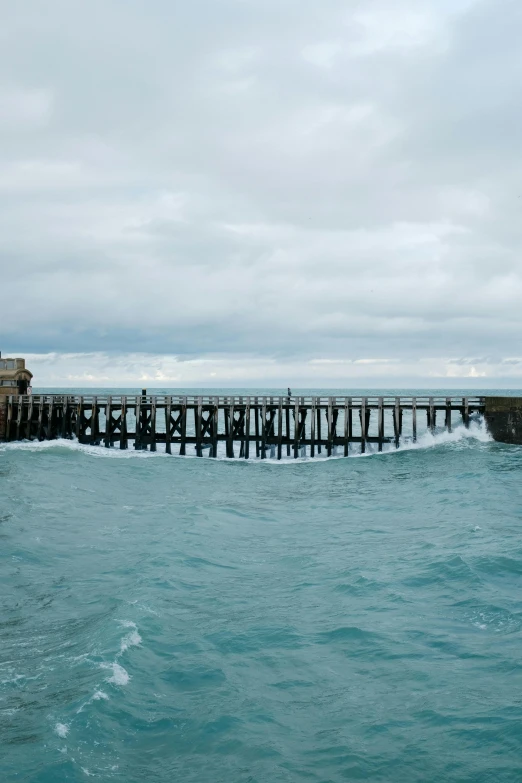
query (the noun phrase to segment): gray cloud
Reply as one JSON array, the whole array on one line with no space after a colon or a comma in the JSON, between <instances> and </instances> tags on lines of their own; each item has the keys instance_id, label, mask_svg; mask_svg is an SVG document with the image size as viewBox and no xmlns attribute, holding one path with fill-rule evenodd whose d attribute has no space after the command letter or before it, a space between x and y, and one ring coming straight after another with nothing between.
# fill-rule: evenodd
<instances>
[{"instance_id":1,"label":"gray cloud","mask_svg":"<svg viewBox=\"0 0 522 783\"><path fill-rule=\"evenodd\" d=\"M228 356L229 365L246 361L245 374L273 359L303 372L317 360L337 361L349 377L358 361L372 359L409 374L414 363L433 356L450 357L436 372L450 374L484 365L479 374L517 373L522 299L522 185L519 142L522 113L520 97L522 10L515 0L333 0L327 4L308 0L198 0L193 3L56 0L5 4L0 41L0 194L1 332L3 347L35 353L148 353L190 359Z\"/></svg>"}]
</instances>

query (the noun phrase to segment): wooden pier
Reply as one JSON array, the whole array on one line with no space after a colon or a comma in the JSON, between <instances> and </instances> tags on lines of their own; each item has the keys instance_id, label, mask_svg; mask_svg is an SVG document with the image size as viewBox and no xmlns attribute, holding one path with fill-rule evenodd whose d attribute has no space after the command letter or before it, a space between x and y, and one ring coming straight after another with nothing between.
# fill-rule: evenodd
<instances>
[{"instance_id":1,"label":"wooden pier","mask_svg":"<svg viewBox=\"0 0 522 783\"><path fill-rule=\"evenodd\" d=\"M158 447L170 454L250 459L314 457L381 451L385 445L398 447L404 438L415 442L424 433L451 429L458 425L469 426L472 417L484 414L486 397L361 397L185 396L165 395L83 396L50 394L46 395L7 395L6 400L5 423L0 437L3 441L73 439L81 443L115 448L157 451Z\"/></svg>"}]
</instances>

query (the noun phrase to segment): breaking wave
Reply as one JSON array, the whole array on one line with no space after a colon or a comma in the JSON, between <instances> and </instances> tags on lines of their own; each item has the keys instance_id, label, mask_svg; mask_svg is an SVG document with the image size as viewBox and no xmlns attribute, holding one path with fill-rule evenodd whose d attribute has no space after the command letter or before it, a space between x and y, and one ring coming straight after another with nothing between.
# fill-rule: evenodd
<instances>
[{"instance_id":1,"label":"breaking wave","mask_svg":"<svg viewBox=\"0 0 522 783\"><path fill-rule=\"evenodd\" d=\"M379 456L412 450L425 450L459 443L463 444L477 442L485 444L493 440L487 429L483 419L479 419L467 428L461 424L451 431L441 430L434 432L426 431L420 434L415 442L410 435L402 436L398 448L392 443L384 443L382 452L378 452L377 444L367 443L365 453L361 454L359 444L350 444L349 458ZM0 444L0 453L8 451L45 452L57 452L64 450L80 453L93 458L127 459L152 459L179 458L177 454L166 454L163 444L158 444L158 451L154 452L137 450L131 447L125 450L95 445L81 444L76 440L60 439L48 441L21 441ZM271 447L267 448L267 455L264 461L252 455L247 462L254 464L276 463L281 464L295 464L301 462L315 462L345 458L341 446L335 446L331 457L327 456L324 451L313 458L309 457L309 447L300 447L298 459L286 456L280 460L276 459L275 448ZM225 444L220 442L221 451L217 457L217 461L226 461L237 462L238 458L227 458L225 452ZM198 459L195 452L186 454L182 459ZM209 459L207 454L202 459Z\"/></svg>"}]
</instances>

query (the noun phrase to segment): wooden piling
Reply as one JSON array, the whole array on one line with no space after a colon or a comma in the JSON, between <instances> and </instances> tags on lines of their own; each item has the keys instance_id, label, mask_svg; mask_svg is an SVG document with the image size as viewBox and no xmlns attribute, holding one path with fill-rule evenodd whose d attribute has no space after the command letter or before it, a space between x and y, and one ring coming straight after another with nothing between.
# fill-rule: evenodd
<instances>
[{"instance_id":1,"label":"wooden piling","mask_svg":"<svg viewBox=\"0 0 522 783\"><path fill-rule=\"evenodd\" d=\"M367 431L368 424L367 421L367 398L363 397L361 401L360 415L361 423L361 452L363 455L366 451Z\"/></svg>"},{"instance_id":2,"label":"wooden piling","mask_svg":"<svg viewBox=\"0 0 522 783\"><path fill-rule=\"evenodd\" d=\"M312 458L315 457L315 442L316 432L317 402L317 398L313 396L312 401L310 420L310 455Z\"/></svg>"},{"instance_id":3,"label":"wooden piling","mask_svg":"<svg viewBox=\"0 0 522 783\"><path fill-rule=\"evenodd\" d=\"M299 402L297 396L295 400L294 415L294 459L298 459L299 439Z\"/></svg>"},{"instance_id":4,"label":"wooden piling","mask_svg":"<svg viewBox=\"0 0 522 783\"><path fill-rule=\"evenodd\" d=\"M400 398L396 396L395 400L394 413L394 433L395 447L399 448L400 443L401 431L401 405Z\"/></svg>"},{"instance_id":5,"label":"wooden piling","mask_svg":"<svg viewBox=\"0 0 522 783\"><path fill-rule=\"evenodd\" d=\"M262 401L262 419L261 423L262 427L262 436L261 455L261 459L266 459L266 422L267 402L267 398L263 396Z\"/></svg>"},{"instance_id":6,"label":"wooden piling","mask_svg":"<svg viewBox=\"0 0 522 783\"><path fill-rule=\"evenodd\" d=\"M33 408L33 398L31 395L30 399L27 413L26 430L25 436L27 440L32 440L32 430ZM65 435L62 436L65 437Z\"/></svg>"},{"instance_id":7,"label":"wooden piling","mask_svg":"<svg viewBox=\"0 0 522 783\"><path fill-rule=\"evenodd\" d=\"M121 399L120 422L120 450L126 450L128 447L128 441L127 418L127 398L124 394Z\"/></svg>"},{"instance_id":8,"label":"wooden piling","mask_svg":"<svg viewBox=\"0 0 522 783\"><path fill-rule=\"evenodd\" d=\"M344 406L344 442L343 444L344 448L344 457L348 457L349 453L349 415L349 402L347 397Z\"/></svg>"},{"instance_id":9,"label":"wooden piling","mask_svg":"<svg viewBox=\"0 0 522 783\"><path fill-rule=\"evenodd\" d=\"M379 397L378 406L378 451L381 452L383 451L384 436L384 401L383 397Z\"/></svg>"},{"instance_id":10,"label":"wooden piling","mask_svg":"<svg viewBox=\"0 0 522 783\"><path fill-rule=\"evenodd\" d=\"M149 448L151 452L156 452L157 448L156 435L156 405L154 397L151 401L150 414L150 426L149 430L150 442Z\"/></svg>"},{"instance_id":11,"label":"wooden piling","mask_svg":"<svg viewBox=\"0 0 522 783\"><path fill-rule=\"evenodd\" d=\"M279 401L278 412L278 431L277 454L277 459L280 460L282 459L282 450L283 428L283 403L281 397Z\"/></svg>"},{"instance_id":12,"label":"wooden piling","mask_svg":"<svg viewBox=\"0 0 522 783\"><path fill-rule=\"evenodd\" d=\"M258 460L260 457L260 441L259 418L260 413L259 408L258 398L257 395L254 399L254 414L255 420L254 424L255 432L256 456Z\"/></svg>"},{"instance_id":13,"label":"wooden piling","mask_svg":"<svg viewBox=\"0 0 522 783\"><path fill-rule=\"evenodd\" d=\"M194 410L195 416L195 426L196 448L196 457L203 457L202 450L202 398L198 396L197 402L197 406Z\"/></svg>"},{"instance_id":14,"label":"wooden piling","mask_svg":"<svg viewBox=\"0 0 522 783\"><path fill-rule=\"evenodd\" d=\"M401 443L404 410L411 411L413 440L418 436L418 410L426 411L428 429L434 431L437 410L445 413L445 427L451 432L454 411L460 415L464 424L469 426L471 415L485 411L484 398L421 397L417 398L293 397L291 412L287 397L177 397L145 394L134 397L54 395L25 396L9 395L4 406L2 429L4 440L16 440L22 437L44 439L76 437L82 443L103 444L109 449L119 440L120 449L127 449L129 440L133 441L134 448L155 450L163 447L168 455L179 447L179 454L185 455L187 444L194 444L197 456L217 456L219 442L224 440L226 455L250 459L250 442L256 442L256 456L282 459L286 446L295 458L309 454L314 457L324 448L331 457L341 445L345 456L350 453L351 444L359 444L362 453L368 450L368 444L376 444L380 452L386 443ZM392 411L393 432L387 432L386 411ZM353 431L353 411L360 421L360 433ZM194 432L187 433L187 417L194 417ZM286 411L292 414L293 428L286 428ZM371 432L372 411L377 416L376 433ZM165 427L157 428L157 416L165 417ZM251 434L251 417L255 420L255 435ZM504 416L503 411L491 414L491 418ZM337 431L342 417L343 431Z\"/></svg>"},{"instance_id":15,"label":"wooden piling","mask_svg":"<svg viewBox=\"0 0 522 783\"><path fill-rule=\"evenodd\" d=\"M106 448L111 447L111 439L112 431L111 433L112 423L112 413L111 396L109 396L105 408L106 423L105 428L105 433L104 444Z\"/></svg>"},{"instance_id":16,"label":"wooden piling","mask_svg":"<svg viewBox=\"0 0 522 783\"><path fill-rule=\"evenodd\" d=\"M464 397L462 401L462 415L463 423L466 428L469 428L470 423L469 406L469 401L467 397Z\"/></svg>"},{"instance_id":17,"label":"wooden piling","mask_svg":"<svg viewBox=\"0 0 522 783\"><path fill-rule=\"evenodd\" d=\"M328 398L327 417L327 455L329 458L332 454L333 428L332 402L332 398L330 397Z\"/></svg>"},{"instance_id":18,"label":"wooden piling","mask_svg":"<svg viewBox=\"0 0 522 783\"><path fill-rule=\"evenodd\" d=\"M232 402L229 407L228 411L229 419L228 433L227 444L227 458L234 458L234 403Z\"/></svg>"},{"instance_id":19,"label":"wooden piling","mask_svg":"<svg viewBox=\"0 0 522 783\"><path fill-rule=\"evenodd\" d=\"M218 444L219 422L219 398L215 397L213 402L212 421L212 443L211 454L213 458L217 458L218 454ZM248 450L248 441L247 443L247 452Z\"/></svg>"},{"instance_id":20,"label":"wooden piling","mask_svg":"<svg viewBox=\"0 0 522 783\"><path fill-rule=\"evenodd\" d=\"M181 414L181 419L180 426L181 424L180 443L180 449L179 453L181 457L186 455L186 445L187 413L187 397L182 397Z\"/></svg>"}]
</instances>

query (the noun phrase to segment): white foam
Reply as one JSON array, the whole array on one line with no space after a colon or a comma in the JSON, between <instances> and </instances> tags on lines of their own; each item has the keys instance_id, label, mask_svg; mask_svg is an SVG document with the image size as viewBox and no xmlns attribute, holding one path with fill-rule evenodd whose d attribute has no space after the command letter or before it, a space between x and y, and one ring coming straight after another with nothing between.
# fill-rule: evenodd
<instances>
[{"instance_id":1,"label":"white foam","mask_svg":"<svg viewBox=\"0 0 522 783\"><path fill-rule=\"evenodd\" d=\"M0 452L13 450L18 451L38 452L60 448L78 452L94 457L126 459L133 458L148 458L165 457L170 456L163 452L153 452L131 449L123 450L116 448L107 449L103 446L99 446L79 443L76 439L67 439L57 438L57 439L45 441L29 441L25 440L0 444Z\"/></svg>"},{"instance_id":2,"label":"white foam","mask_svg":"<svg viewBox=\"0 0 522 783\"><path fill-rule=\"evenodd\" d=\"M112 671L112 675L107 681L114 684L119 686L123 686L127 685L130 679L130 676L126 670L117 662L111 663L104 663L100 664L100 668Z\"/></svg>"},{"instance_id":3,"label":"white foam","mask_svg":"<svg viewBox=\"0 0 522 783\"><path fill-rule=\"evenodd\" d=\"M64 738L68 735L69 731L69 726L65 724L61 723L57 723L55 726L55 731L58 736L62 738Z\"/></svg>"},{"instance_id":4,"label":"white foam","mask_svg":"<svg viewBox=\"0 0 522 783\"><path fill-rule=\"evenodd\" d=\"M97 690L90 699L83 704L78 708L77 713L78 714L82 713L85 707L86 707L94 701L105 700L109 700L109 696L104 692L100 690Z\"/></svg>"},{"instance_id":5,"label":"white foam","mask_svg":"<svg viewBox=\"0 0 522 783\"><path fill-rule=\"evenodd\" d=\"M142 638L139 633L136 625L133 621L125 620L120 620L120 625L125 628L131 629L130 632L123 637L120 643L120 651L119 655L122 655L125 651L131 647L140 645L142 641Z\"/></svg>"},{"instance_id":6,"label":"white foam","mask_svg":"<svg viewBox=\"0 0 522 783\"><path fill-rule=\"evenodd\" d=\"M483 443L488 443L493 441L492 437L488 432L482 420L478 423L471 423L468 429L464 425L460 425L450 432L445 430L437 433L425 432L414 442L411 437L402 438L397 449L392 443L384 445L381 454L386 454L419 449L423 450L460 442L471 441L477 441ZM361 457L372 456L380 453L375 451L375 447L372 443L366 454L356 454L352 456Z\"/></svg>"},{"instance_id":7,"label":"white foam","mask_svg":"<svg viewBox=\"0 0 522 783\"><path fill-rule=\"evenodd\" d=\"M176 458L185 460L190 459L201 460L194 453L182 457L177 454L167 455L163 446L158 444L159 450L155 452L136 450L132 447L126 450L101 446L82 444L76 440L60 439L49 441L19 441L0 444L0 452L10 450L36 452L60 448L82 453L88 456L99 458L136 459ZM492 441L482 419L478 422L471 422L469 429L460 424L451 432L443 431L432 434L429 430L419 436L415 443L411 437L402 437L398 450L393 444L384 444L382 452L378 452L375 444L367 444L365 453L350 453L348 457L367 457L379 454L386 454L415 449L425 449L466 440L474 440L484 443ZM308 456L288 457L278 460L268 457L264 460L253 458L243 461L249 464L270 465L293 465L305 462L315 463L328 460L344 459L343 455L339 454L329 457L324 454L312 458ZM223 461L238 462L238 458L229 458L223 453L211 460L208 455L203 458L212 461ZM124 507L127 511L130 507Z\"/></svg>"}]
</instances>

